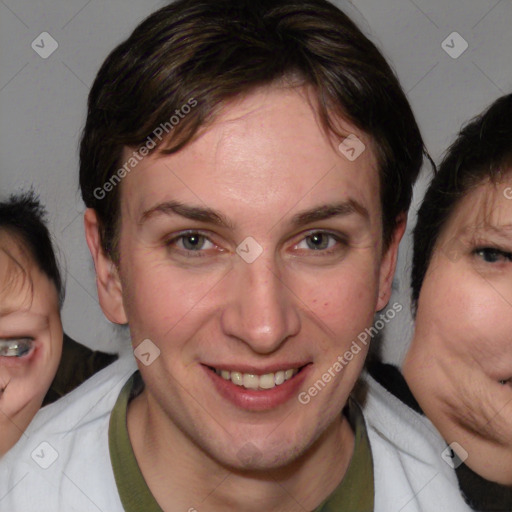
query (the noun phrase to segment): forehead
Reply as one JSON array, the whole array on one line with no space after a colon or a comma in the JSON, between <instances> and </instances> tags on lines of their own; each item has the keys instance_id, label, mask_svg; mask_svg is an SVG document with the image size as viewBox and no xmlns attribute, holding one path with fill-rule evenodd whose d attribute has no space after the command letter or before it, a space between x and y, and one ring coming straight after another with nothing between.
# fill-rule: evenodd
<instances>
[{"instance_id":1,"label":"forehead","mask_svg":"<svg viewBox=\"0 0 512 512\"><path fill-rule=\"evenodd\" d=\"M10 234L0 230L0 316L13 311L26 311L32 309L46 309L58 307L57 292L51 281L40 271L35 263L28 255L23 245Z\"/></svg>"},{"instance_id":2,"label":"forehead","mask_svg":"<svg viewBox=\"0 0 512 512\"><path fill-rule=\"evenodd\" d=\"M30 270L29 263L15 246L7 247L0 243L0 316L8 310L26 309L30 307L33 290L33 284Z\"/></svg>"},{"instance_id":3,"label":"forehead","mask_svg":"<svg viewBox=\"0 0 512 512\"><path fill-rule=\"evenodd\" d=\"M204 127L195 139L179 152L171 155L153 155L142 160L123 182L121 194L123 206L135 211L149 208L154 201L163 200L170 191L184 201L203 202L216 209L226 210L247 207L266 216L272 207L278 211L297 203L344 199L354 196L367 203L380 214L378 169L372 142L366 135L349 123L339 119L338 128L342 135L338 136L326 132L320 122L307 90L303 88L267 87L225 105L213 122ZM338 146L348 134L359 141L362 152L354 161L350 161ZM132 150L125 149L124 158L128 158Z\"/></svg>"},{"instance_id":4,"label":"forehead","mask_svg":"<svg viewBox=\"0 0 512 512\"><path fill-rule=\"evenodd\" d=\"M33 265L33 263L29 257L22 243L17 238L7 231L0 229L0 282L13 272L27 273Z\"/></svg>"},{"instance_id":5,"label":"forehead","mask_svg":"<svg viewBox=\"0 0 512 512\"><path fill-rule=\"evenodd\" d=\"M486 180L474 188L462 198L453 213L454 220L460 225L471 225L475 226L496 225L500 225L512 222L512 200L507 192L512 184L512 176L496 182Z\"/></svg>"},{"instance_id":6,"label":"forehead","mask_svg":"<svg viewBox=\"0 0 512 512\"><path fill-rule=\"evenodd\" d=\"M443 240L453 237L465 239L487 233L495 235L512 236L512 202L510 190L512 183L512 178L510 174L499 182L493 182L487 179L468 192L457 204L441 231L439 238Z\"/></svg>"}]
</instances>

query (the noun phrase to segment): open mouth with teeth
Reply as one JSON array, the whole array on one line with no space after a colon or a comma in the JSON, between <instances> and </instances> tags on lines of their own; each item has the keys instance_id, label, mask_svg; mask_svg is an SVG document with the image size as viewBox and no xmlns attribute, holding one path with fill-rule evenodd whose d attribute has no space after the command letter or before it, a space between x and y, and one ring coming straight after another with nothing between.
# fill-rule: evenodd
<instances>
[{"instance_id":1,"label":"open mouth with teeth","mask_svg":"<svg viewBox=\"0 0 512 512\"><path fill-rule=\"evenodd\" d=\"M269 411L294 400L297 396L313 369L313 363L302 364L293 363L276 368L273 372L269 367L265 373L247 368L225 367L216 367L203 364L203 368L214 384L214 388L220 395L238 408L249 411Z\"/></svg>"},{"instance_id":2,"label":"open mouth with teeth","mask_svg":"<svg viewBox=\"0 0 512 512\"><path fill-rule=\"evenodd\" d=\"M296 368L289 368L275 372L259 375L255 373L245 373L240 371L220 370L211 366L207 366L207 368L225 380L231 382L237 386L253 391L264 391L278 387L282 385L294 377L304 369L307 365Z\"/></svg>"},{"instance_id":3,"label":"open mouth with teeth","mask_svg":"<svg viewBox=\"0 0 512 512\"><path fill-rule=\"evenodd\" d=\"M281 385L296 375L304 367L281 370L274 373L269 373L261 375L250 373L246 373L234 371L221 370L209 367L210 369L225 380L230 381L234 384L250 390L268 390Z\"/></svg>"}]
</instances>

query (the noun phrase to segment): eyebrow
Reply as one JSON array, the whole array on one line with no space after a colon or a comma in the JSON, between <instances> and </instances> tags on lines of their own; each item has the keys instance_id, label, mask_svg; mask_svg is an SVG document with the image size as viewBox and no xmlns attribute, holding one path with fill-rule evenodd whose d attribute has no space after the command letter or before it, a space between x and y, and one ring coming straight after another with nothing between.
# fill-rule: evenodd
<instances>
[{"instance_id":1,"label":"eyebrow","mask_svg":"<svg viewBox=\"0 0 512 512\"><path fill-rule=\"evenodd\" d=\"M488 225L478 226L472 233L478 235L484 233L491 233L495 235L504 237L505 238L512 238L512 224L497 225L487 224Z\"/></svg>"},{"instance_id":2,"label":"eyebrow","mask_svg":"<svg viewBox=\"0 0 512 512\"><path fill-rule=\"evenodd\" d=\"M191 220L208 223L227 228L234 229L233 223L226 218L223 214L211 208L186 205L177 201L166 201L148 209L143 212L138 223L141 225L148 220L156 215L162 214L167 215L177 215ZM368 221L369 217L368 209L353 199L336 203L327 204L309 209L298 213L291 218L291 226L298 227L335 217L346 216L356 213Z\"/></svg>"},{"instance_id":3,"label":"eyebrow","mask_svg":"<svg viewBox=\"0 0 512 512\"><path fill-rule=\"evenodd\" d=\"M364 219L369 220L369 214L367 209L358 202L352 199L343 202L330 204L325 205L301 212L297 214L293 217L291 222L293 225L298 227L323 220L326 220L333 217L346 216L353 214L357 214L363 217Z\"/></svg>"},{"instance_id":4,"label":"eyebrow","mask_svg":"<svg viewBox=\"0 0 512 512\"><path fill-rule=\"evenodd\" d=\"M143 212L139 221L139 225L141 225L149 219L159 214L171 215L175 214L191 220L213 224L222 227L233 228L232 223L223 215L219 212L207 207L190 206L177 201L168 201L159 204Z\"/></svg>"}]
</instances>

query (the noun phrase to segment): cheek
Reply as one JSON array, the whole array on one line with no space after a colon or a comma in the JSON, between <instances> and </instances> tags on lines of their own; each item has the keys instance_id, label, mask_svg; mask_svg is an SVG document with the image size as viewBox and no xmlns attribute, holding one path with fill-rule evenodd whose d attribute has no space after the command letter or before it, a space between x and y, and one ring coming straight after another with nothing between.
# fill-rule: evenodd
<instances>
[{"instance_id":1,"label":"cheek","mask_svg":"<svg viewBox=\"0 0 512 512\"><path fill-rule=\"evenodd\" d=\"M30 402L35 403L42 400L46 394L56 374L60 361L62 353L62 328L59 323L51 326L51 329L38 335L38 343L34 350L26 359L15 361L6 369L12 379L12 389L16 392L19 409L26 406Z\"/></svg>"},{"instance_id":2,"label":"cheek","mask_svg":"<svg viewBox=\"0 0 512 512\"><path fill-rule=\"evenodd\" d=\"M190 337L224 308L244 298L244 288L250 285L247 274L238 275L236 267L226 272L226 267L213 268L207 271L184 269L140 256L125 262L126 272L121 271L124 304L129 321L133 341L135 345L146 338L163 341L170 337L177 343ZM358 256L329 269L313 270L309 268L296 266L285 268L280 277L283 282L282 299L290 306L311 319L309 323L335 338L337 343L353 339L372 323L377 300L378 282L377 265L372 251L362 251Z\"/></svg>"},{"instance_id":3,"label":"cheek","mask_svg":"<svg viewBox=\"0 0 512 512\"><path fill-rule=\"evenodd\" d=\"M128 318L133 340L135 344L146 338L163 339L172 331L173 339L181 328L187 325L187 320L200 314L211 297L215 297L217 283L223 275L205 273L201 274L191 272L164 264L133 260L127 263L126 268L130 269L129 273L122 276L124 305Z\"/></svg>"},{"instance_id":4,"label":"cheek","mask_svg":"<svg viewBox=\"0 0 512 512\"><path fill-rule=\"evenodd\" d=\"M486 368L497 363L502 356L512 363L512 356L510 348L510 340L512 333L512 318L510 306L492 284L474 272L467 271L457 274L447 271L438 271L434 277L426 279L421 294L416 322L418 331L428 340L430 353L445 358L447 363L459 364L464 361L473 368L480 367Z\"/></svg>"},{"instance_id":5,"label":"cheek","mask_svg":"<svg viewBox=\"0 0 512 512\"><path fill-rule=\"evenodd\" d=\"M293 289L297 296L301 297L308 310L314 313L315 317L319 319L331 334L336 337L336 342L345 341L354 339L372 323L377 301L377 285L376 278L372 280L367 277L373 270L364 271L351 265L322 274L313 279L299 279Z\"/></svg>"}]
</instances>

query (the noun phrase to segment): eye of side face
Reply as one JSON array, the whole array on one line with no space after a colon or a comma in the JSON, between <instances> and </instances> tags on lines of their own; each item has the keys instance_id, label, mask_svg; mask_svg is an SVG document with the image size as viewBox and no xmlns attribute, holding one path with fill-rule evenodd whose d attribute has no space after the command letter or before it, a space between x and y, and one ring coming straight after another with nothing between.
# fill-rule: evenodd
<instances>
[{"instance_id":1,"label":"eye of side face","mask_svg":"<svg viewBox=\"0 0 512 512\"><path fill-rule=\"evenodd\" d=\"M489 247L481 247L474 250L474 254L480 258L484 261L488 263L495 263L505 261L512 261L512 253L497 248Z\"/></svg>"},{"instance_id":2,"label":"eye of side face","mask_svg":"<svg viewBox=\"0 0 512 512\"><path fill-rule=\"evenodd\" d=\"M7 357L22 357L30 352L32 348L34 339L30 337L21 337L19 338L0 338L0 356Z\"/></svg>"}]
</instances>

